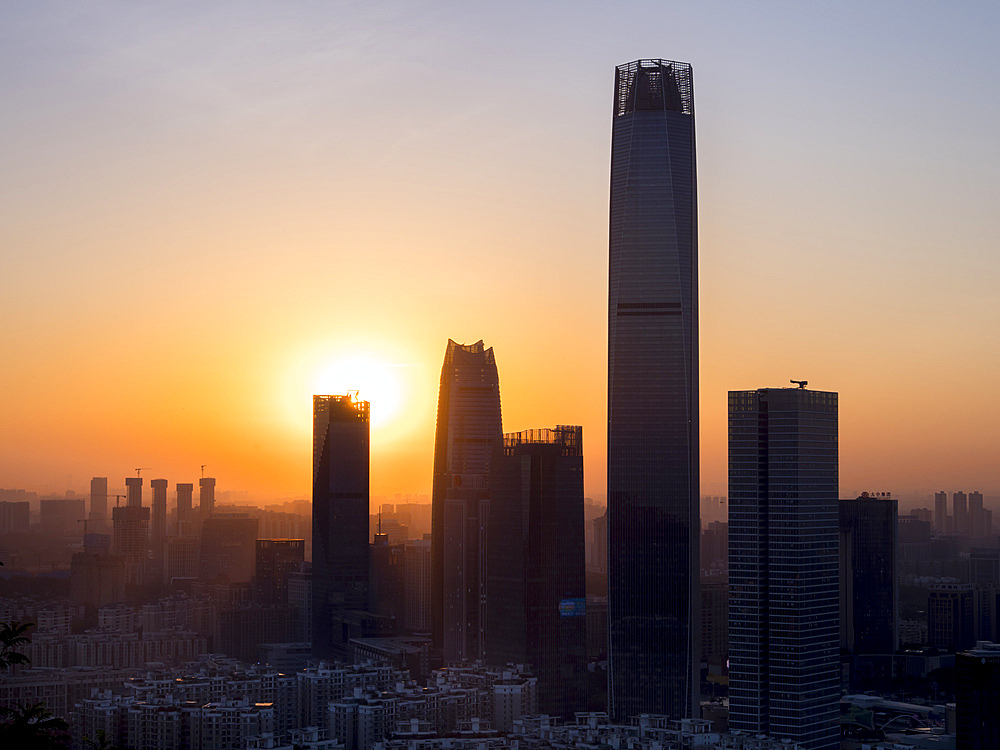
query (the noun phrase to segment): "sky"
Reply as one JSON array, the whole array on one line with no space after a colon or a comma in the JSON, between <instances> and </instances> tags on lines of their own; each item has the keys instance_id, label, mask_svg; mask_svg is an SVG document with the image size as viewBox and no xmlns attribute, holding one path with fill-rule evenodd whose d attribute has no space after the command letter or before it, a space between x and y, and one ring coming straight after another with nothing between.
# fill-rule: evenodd
<instances>
[{"instance_id":1,"label":"sky","mask_svg":"<svg viewBox=\"0 0 1000 750\"><path fill-rule=\"evenodd\" d=\"M608 178L614 66L643 57L683 60L694 64L699 180L702 492L726 494L726 390L785 386L792 377L840 394L841 490L925 494L937 489L1000 492L997 456L1000 434L1000 256L998 249L1000 5L971 2L531 2L52 2L42 0L0 8L0 487L84 491L91 476L110 476L112 488L138 467L174 482L193 481L204 463L222 490L246 490L258 501L308 496L311 482L311 394L355 391L372 402L372 493L385 496L430 492L437 383L447 339L495 347L505 431L567 423L584 425L586 493L600 499L605 492Z\"/></svg>"}]
</instances>

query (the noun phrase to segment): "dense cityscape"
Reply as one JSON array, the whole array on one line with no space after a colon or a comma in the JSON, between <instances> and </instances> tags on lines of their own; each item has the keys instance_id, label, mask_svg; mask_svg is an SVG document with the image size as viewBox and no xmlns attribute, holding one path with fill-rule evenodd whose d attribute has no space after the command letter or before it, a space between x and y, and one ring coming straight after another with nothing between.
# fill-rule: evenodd
<instances>
[{"instance_id":1,"label":"dense cityscape","mask_svg":"<svg viewBox=\"0 0 1000 750\"><path fill-rule=\"evenodd\" d=\"M932 505L902 515L889 491L839 499L838 394L810 389L807 381L729 393L729 497L703 498L699 493L697 223L692 66L666 60L639 60L616 68L611 171L607 508L584 496L582 426L557 425L503 433L498 358L485 344L447 341L438 394L432 497L399 497L372 510L370 486L370 404L353 393L313 397L313 499L257 508L207 476L174 484L139 466L118 495L106 477L94 476L88 496L44 496L22 489L0 489L0 555L5 569L0 618L6 625L0 696L8 732L36 732L56 746L185 750L189 748L473 748L597 746L640 748L996 748L1000 677L1000 553L987 500L979 491L937 492ZM728 503L728 521L698 522L704 502Z\"/></svg>"}]
</instances>

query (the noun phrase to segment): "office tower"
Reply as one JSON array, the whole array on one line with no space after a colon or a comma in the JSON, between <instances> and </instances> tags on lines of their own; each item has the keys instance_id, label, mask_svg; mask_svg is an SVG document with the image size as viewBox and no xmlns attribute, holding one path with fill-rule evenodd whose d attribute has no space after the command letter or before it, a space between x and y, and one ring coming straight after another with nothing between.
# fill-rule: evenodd
<instances>
[{"instance_id":1,"label":"office tower","mask_svg":"<svg viewBox=\"0 0 1000 750\"><path fill-rule=\"evenodd\" d=\"M163 564L164 546L166 535L167 513L167 492L168 480L162 479L152 479L151 484L152 491L150 541L152 552L152 558L161 570Z\"/></svg>"},{"instance_id":2,"label":"office tower","mask_svg":"<svg viewBox=\"0 0 1000 750\"><path fill-rule=\"evenodd\" d=\"M978 641L983 640L996 641L1000 640L1000 611L997 606L1000 599L1000 550L992 548L974 548L970 549L970 578L973 588L974 639Z\"/></svg>"},{"instance_id":3,"label":"office tower","mask_svg":"<svg viewBox=\"0 0 1000 750\"><path fill-rule=\"evenodd\" d=\"M897 542L897 501L888 494L874 495L864 493L856 499L842 499L839 504L840 542L841 648L851 654L894 654L897 648L899 609L896 562Z\"/></svg>"},{"instance_id":4,"label":"office tower","mask_svg":"<svg viewBox=\"0 0 1000 750\"><path fill-rule=\"evenodd\" d=\"M186 536L190 531L190 525L193 520L192 508L193 492L193 483L179 483L176 485L177 497L176 517L177 523L177 532L178 536Z\"/></svg>"},{"instance_id":5,"label":"office tower","mask_svg":"<svg viewBox=\"0 0 1000 750\"><path fill-rule=\"evenodd\" d=\"M839 748L838 438L838 394L795 388L729 392L729 727L798 742L804 750Z\"/></svg>"},{"instance_id":6,"label":"office tower","mask_svg":"<svg viewBox=\"0 0 1000 750\"><path fill-rule=\"evenodd\" d=\"M88 521L95 526L90 530L95 531L99 531L99 527L103 527L107 522L108 515L107 511L108 489L108 482L107 477L93 477L90 486L90 509Z\"/></svg>"},{"instance_id":7,"label":"office tower","mask_svg":"<svg viewBox=\"0 0 1000 750\"><path fill-rule=\"evenodd\" d=\"M202 521L209 518L214 511L215 505L215 494L216 478L211 478L203 477L199 479L199 513Z\"/></svg>"},{"instance_id":8,"label":"office tower","mask_svg":"<svg viewBox=\"0 0 1000 750\"><path fill-rule=\"evenodd\" d=\"M569 718L586 707L586 678L585 563L582 426L562 426L506 434L493 459L487 551L488 591L486 641L486 660L494 665L529 664L538 679L539 712Z\"/></svg>"},{"instance_id":9,"label":"office tower","mask_svg":"<svg viewBox=\"0 0 1000 750\"><path fill-rule=\"evenodd\" d=\"M697 221L693 84L691 65L663 60L641 60L616 67L611 166L609 256L608 532L609 653L608 709L617 721L642 713L664 713L675 719L699 715L699 481Z\"/></svg>"},{"instance_id":10,"label":"office tower","mask_svg":"<svg viewBox=\"0 0 1000 750\"><path fill-rule=\"evenodd\" d=\"M967 498L966 493L959 491L952 494L953 512L953 530L956 535L969 535L969 530L968 519Z\"/></svg>"},{"instance_id":11,"label":"office tower","mask_svg":"<svg viewBox=\"0 0 1000 750\"><path fill-rule=\"evenodd\" d=\"M996 750L1000 745L1000 713L997 709L1000 704L1000 644L986 641L978 643L973 649L956 654L956 750Z\"/></svg>"},{"instance_id":12,"label":"office tower","mask_svg":"<svg viewBox=\"0 0 1000 750\"><path fill-rule=\"evenodd\" d=\"M369 611L390 619L393 623L392 629L394 634L402 634L405 617L405 564L403 543L392 544L387 533L379 532L374 535L370 553Z\"/></svg>"},{"instance_id":13,"label":"office tower","mask_svg":"<svg viewBox=\"0 0 1000 750\"><path fill-rule=\"evenodd\" d=\"M369 501L369 403L346 396L318 396L314 397L313 486L312 641L314 655L318 658L346 657L348 650L340 629L334 630L334 616L338 610L363 610L367 607L369 568L368 523Z\"/></svg>"},{"instance_id":14,"label":"office tower","mask_svg":"<svg viewBox=\"0 0 1000 750\"><path fill-rule=\"evenodd\" d=\"M972 583L938 583L930 591L928 597L928 645L953 653L971 647L975 644L974 597L974 588Z\"/></svg>"},{"instance_id":15,"label":"office tower","mask_svg":"<svg viewBox=\"0 0 1000 750\"><path fill-rule=\"evenodd\" d=\"M404 546L405 588L405 617L404 626L407 633L431 633L431 538L424 539L407 541Z\"/></svg>"},{"instance_id":16,"label":"office tower","mask_svg":"<svg viewBox=\"0 0 1000 750\"><path fill-rule=\"evenodd\" d=\"M984 501L982 493L975 491L968 494L969 535L974 538L981 538L989 535L988 531L985 527Z\"/></svg>"},{"instance_id":17,"label":"office tower","mask_svg":"<svg viewBox=\"0 0 1000 750\"><path fill-rule=\"evenodd\" d=\"M945 491L935 492L934 511L934 523L933 521L934 530L939 534L944 534L948 533L947 495Z\"/></svg>"},{"instance_id":18,"label":"office tower","mask_svg":"<svg viewBox=\"0 0 1000 750\"><path fill-rule=\"evenodd\" d=\"M264 605L288 605L288 582L291 574L300 570L304 561L305 539L256 539L256 548L255 589L257 602Z\"/></svg>"},{"instance_id":19,"label":"office tower","mask_svg":"<svg viewBox=\"0 0 1000 750\"><path fill-rule=\"evenodd\" d=\"M482 659L486 598L484 547L490 497L488 482L493 451L502 441L499 378L493 350L485 348L482 340L470 345L459 344L449 339L441 374L435 441L432 499L432 624L434 646L440 649L445 665L468 659Z\"/></svg>"}]
</instances>

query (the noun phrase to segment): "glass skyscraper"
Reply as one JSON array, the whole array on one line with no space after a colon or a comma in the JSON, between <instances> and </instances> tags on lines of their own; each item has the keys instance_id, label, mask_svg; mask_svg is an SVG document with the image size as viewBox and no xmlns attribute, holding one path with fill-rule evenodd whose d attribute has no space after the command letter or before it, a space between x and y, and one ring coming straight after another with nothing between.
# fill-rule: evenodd
<instances>
[{"instance_id":1,"label":"glass skyscraper","mask_svg":"<svg viewBox=\"0 0 1000 750\"><path fill-rule=\"evenodd\" d=\"M440 649L445 665L483 657L486 616L486 538L490 497L489 480L493 453L502 443L499 378L492 348L485 348L482 340L470 345L459 344L449 339L442 368L436 428L432 498L432 631L435 648Z\"/></svg>"},{"instance_id":2,"label":"glass skyscraper","mask_svg":"<svg viewBox=\"0 0 1000 750\"><path fill-rule=\"evenodd\" d=\"M356 400L350 396L318 396L314 397L314 413L312 531L312 653L318 658L345 658L349 652L337 614L349 610L366 610L368 606L369 560L368 529L369 511L370 413L369 402Z\"/></svg>"},{"instance_id":3,"label":"glass skyscraper","mask_svg":"<svg viewBox=\"0 0 1000 750\"><path fill-rule=\"evenodd\" d=\"M661 713L677 718L697 716L699 703L699 487L697 221L694 111L691 65L663 60L639 60L616 68L611 164L609 269L608 530L609 656L609 710L617 721L641 713Z\"/></svg>"},{"instance_id":4,"label":"glass skyscraper","mask_svg":"<svg viewBox=\"0 0 1000 750\"><path fill-rule=\"evenodd\" d=\"M494 455L491 479L491 500L488 540L488 587L486 660L494 665L529 664L538 679L538 712L570 719L587 706L586 613L583 455L582 427L561 425L551 429L541 429L505 434L502 451Z\"/></svg>"},{"instance_id":5,"label":"glass skyscraper","mask_svg":"<svg viewBox=\"0 0 1000 750\"><path fill-rule=\"evenodd\" d=\"M834 750L840 746L839 717L839 609L838 394L793 388L729 392L729 727L797 742L805 750Z\"/></svg>"}]
</instances>

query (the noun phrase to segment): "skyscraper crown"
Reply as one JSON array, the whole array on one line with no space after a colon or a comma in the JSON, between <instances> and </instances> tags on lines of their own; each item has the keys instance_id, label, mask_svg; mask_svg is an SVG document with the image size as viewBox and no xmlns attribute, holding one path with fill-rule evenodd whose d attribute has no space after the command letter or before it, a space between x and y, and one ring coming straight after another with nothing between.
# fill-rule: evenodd
<instances>
[{"instance_id":1,"label":"skyscraper crown","mask_svg":"<svg viewBox=\"0 0 1000 750\"><path fill-rule=\"evenodd\" d=\"M663 110L694 114L692 66L688 63L656 59L644 59L617 66L616 75L614 110L615 116L622 116L636 111Z\"/></svg>"}]
</instances>

